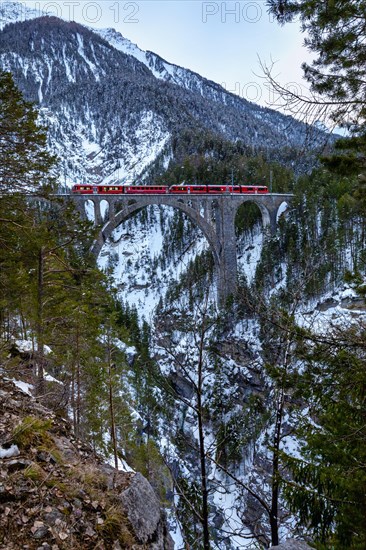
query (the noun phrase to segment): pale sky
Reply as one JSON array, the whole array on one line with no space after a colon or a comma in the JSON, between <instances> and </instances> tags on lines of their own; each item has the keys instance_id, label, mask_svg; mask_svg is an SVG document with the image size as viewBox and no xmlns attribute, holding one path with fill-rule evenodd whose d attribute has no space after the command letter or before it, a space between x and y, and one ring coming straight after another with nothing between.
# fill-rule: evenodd
<instances>
[{"instance_id":1,"label":"pale sky","mask_svg":"<svg viewBox=\"0 0 366 550\"><path fill-rule=\"evenodd\" d=\"M310 57L302 45L304 38L299 29L298 23L291 23L281 27L269 17L264 0L220 1L180 0L100 0L96 1L82 0L27 0L22 3L30 7L50 11L67 20L72 19L89 26L114 28L142 49L153 51L168 61L192 70L222 85L228 90L254 102L264 105L273 103L273 96L260 77L261 71L258 58L268 64L276 60L274 71L281 83L304 91L306 86L302 78L301 62Z\"/></svg>"}]
</instances>

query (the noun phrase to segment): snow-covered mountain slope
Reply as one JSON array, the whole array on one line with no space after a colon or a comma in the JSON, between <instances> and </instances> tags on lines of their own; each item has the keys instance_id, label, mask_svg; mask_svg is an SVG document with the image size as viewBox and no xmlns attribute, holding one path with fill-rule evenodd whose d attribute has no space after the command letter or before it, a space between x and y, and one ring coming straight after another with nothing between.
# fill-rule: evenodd
<instances>
[{"instance_id":1,"label":"snow-covered mountain slope","mask_svg":"<svg viewBox=\"0 0 366 550\"><path fill-rule=\"evenodd\" d=\"M153 52L141 50L137 45L133 43L113 28L105 29L92 29L118 50L134 57L143 63L149 68L156 78L179 85L183 88L199 93L203 96L221 102L226 103L235 97L219 85L214 82L209 80L190 70L168 62ZM250 102L245 101L248 105Z\"/></svg>"},{"instance_id":2,"label":"snow-covered mountain slope","mask_svg":"<svg viewBox=\"0 0 366 550\"><path fill-rule=\"evenodd\" d=\"M178 243L174 237L173 226L178 213L172 208L159 206L151 206L140 214L128 220L116 229L106 243L98 260L98 264L100 268L109 270L113 275L120 299L125 303L138 308L140 317L150 321L160 300L164 299L168 290L171 285L178 285L181 277L185 273L196 256L208 250L208 244L200 230L192 226L191 222L182 215L185 235L184 242Z\"/></svg>"},{"instance_id":3,"label":"snow-covered mountain slope","mask_svg":"<svg viewBox=\"0 0 366 550\"><path fill-rule=\"evenodd\" d=\"M262 108L226 91L220 86L201 77L195 73L168 63L155 54L143 51L112 29L94 32L74 22L67 22L51 16L36 18L37 12L29 12L22 6L16 11L17 3L3 3L0 8L0 16L4 28L0 32L0 67L13 73L16 82L27 98L39 104L44 122L49 126L50 148L60 157L60 180L70 183L74 181L101 183L135 179L142 174L148 175L150 166L158 156L171 159L171 141L187 129L212 133L230 141L241 141L251 147L286 151L290 148L300 148L307 134L307 128L302 124L277 112ZM4 26L5 21L13 22Z\"/></svg>"}]
</instances>

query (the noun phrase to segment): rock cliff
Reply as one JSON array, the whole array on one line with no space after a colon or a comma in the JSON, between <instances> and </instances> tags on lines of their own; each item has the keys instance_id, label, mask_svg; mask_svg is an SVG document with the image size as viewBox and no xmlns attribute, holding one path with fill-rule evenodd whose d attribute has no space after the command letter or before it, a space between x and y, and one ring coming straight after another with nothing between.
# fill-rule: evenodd
<instances>
[{"instance_id":1,"label":"rock cliff","mask_svg":"<svg viewBox=\"0 0 366 550\"><path fill-rule=\"evenodd\" d=\"M53 413L17 387L0 372L0 548L8 550L29 549L56 550L77 549L115 549L125 548L138 549L169 550L174 547L156 496L149 483L141 474L121 472L104 463L91 449L73 436L69 423Z\"/></svg>"}]
</instances>

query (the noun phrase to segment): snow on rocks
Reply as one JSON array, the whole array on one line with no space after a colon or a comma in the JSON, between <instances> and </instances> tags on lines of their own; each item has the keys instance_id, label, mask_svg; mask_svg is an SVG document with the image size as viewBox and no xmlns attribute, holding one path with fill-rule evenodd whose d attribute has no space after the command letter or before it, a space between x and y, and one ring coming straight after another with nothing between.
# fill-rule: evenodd
<instances>
[{"instance_id":1,"label":"snow on rocks","mask_svg":"<svg viewBox=\"0 0 366 550\"><path fill-rule=\"evenodd\" d=\"M0 459L6 458L10 458L16 456L18 456L20 453L18 446L14 444L13 444L9 447L0 446Z\"/></svg>"}]
</instances>

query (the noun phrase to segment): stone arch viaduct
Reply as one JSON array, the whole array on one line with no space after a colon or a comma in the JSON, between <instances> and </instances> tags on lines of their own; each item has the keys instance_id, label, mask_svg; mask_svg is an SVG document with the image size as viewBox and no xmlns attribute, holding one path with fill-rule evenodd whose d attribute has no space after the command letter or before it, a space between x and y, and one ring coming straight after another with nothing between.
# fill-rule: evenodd
<instances>
[{"instance_id":1,"label":"stone arch viaduct","mask_svg":"<svg viewBox=\"0 0 366 550\"><path fill-rule=\"evenodd\" d=\"M74 201L82 217L86 219L86 202L91 201L94 206L94 222L100 229L98 236L92 247L92 252L98 256L104 244L115 228L134 213L149 205L165 205L181 210L200 228L207 240L213 253L216 270L218 298L219 303L223 305L228 297L235 292L237 283L237 257L235 227L235 216L240 205L247 202L255 203L259 207L262 217L264 230L270 235L274 234L277 224L277 217L280 206L285 202L289 203L294 195L286 194L244 195L225 193L221 195L131 195L68 195ZM105 217L101 213L101 204L104 200L109 204Z\"/></svg>"}]
</instances>

